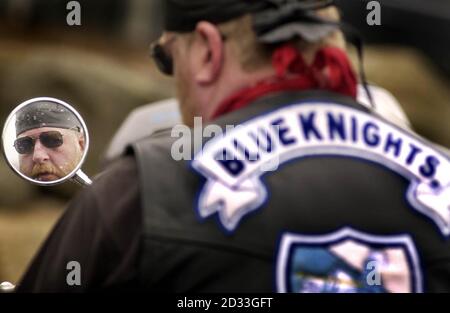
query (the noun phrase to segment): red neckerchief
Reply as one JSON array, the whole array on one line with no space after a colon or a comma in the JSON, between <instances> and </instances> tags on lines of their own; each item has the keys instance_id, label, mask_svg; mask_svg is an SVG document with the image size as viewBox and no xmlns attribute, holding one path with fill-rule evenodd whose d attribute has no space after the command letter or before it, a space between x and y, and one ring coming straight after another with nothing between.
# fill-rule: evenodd
<instances>
[{"instance_id":1,"label":"red neckerchief","mask_svg":"<svg viewBox=\"0 0 450 313\"><path fill-rule=\"evenodd\" d=\"M276 72L276 76L259 82L251 87L244 88L223 101L213 115L213 119L222 115L244 107L255 100L267 94L282 91L303 90L320 89L332 91L356 98L357 88L357 81L356 76L345 53L341 49L333 47L324 47L316 53L315 59L312 65L308 66L301 54L292 44L286 44L275 50L272 56L272 64ZM287 79L287 75L292 76Z\"/></svg>"}]
</instances>

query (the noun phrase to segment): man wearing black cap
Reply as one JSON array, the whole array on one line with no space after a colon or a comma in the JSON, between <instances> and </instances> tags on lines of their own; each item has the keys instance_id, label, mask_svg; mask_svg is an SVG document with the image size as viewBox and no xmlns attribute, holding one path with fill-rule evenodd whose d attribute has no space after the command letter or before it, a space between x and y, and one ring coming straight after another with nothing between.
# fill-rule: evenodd
<instances>
[{"instance_id":1,"label":"man wearing black cap","mask_svg":"<svg viewBox=\"0 0 450 313\"><path fill-rule=\"evenodd\" d=\"M54 181L63 178L72 172L79 163L82 158L84 149L84 138L81 125L76 116L60 104L44 101L40 101L28 105L18 112L16 120L16 132L17 138L15 141L14 146L19 155L19 160L20 172L33 179L41 181Z\"/></svg>"},{"instance_id":2,"label":"man wearing black cap","mask_svg":"<svg viewBox=\"0 0 450 313\"><path fill-rule=\"evenodd\" d=\"M166 0L166 33L152 47L152 54L163 72L174 75L184 123L193 126L195 116L222 129L235 128L212 139L205 135L202 150L197 149L193 160L177 161L176 139L169 133L161 133L132 145L129 155L115 164L74 200L37 256L19 286L19 291L72 291L121 290L227 292L412 292L450 290L449 208L450 166L448 157L432 149L427 142L392 125L355 101L357 80L346 54L337 11L332 1ZM66 284L66 264L76 260L81 266L81 284Z\"/></svg>"}]
</instances>

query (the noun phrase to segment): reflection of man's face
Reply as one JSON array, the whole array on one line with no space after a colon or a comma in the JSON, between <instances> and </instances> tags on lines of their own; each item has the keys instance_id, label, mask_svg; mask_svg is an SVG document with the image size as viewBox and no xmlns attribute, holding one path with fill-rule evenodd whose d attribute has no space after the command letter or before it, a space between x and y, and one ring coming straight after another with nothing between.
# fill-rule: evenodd
<instances>
[{"instance_id":1,"label":"reflection of man's face","mask_svg":"<svg viewBox=\"0 0 450 313\"><path fill-rule=\"evenodd\" d=\"M84 149L84 138L82 134L77 131L59 128L47 127L32 129L21 133L18 138L29 136L29 137L36 138L34 148L29 154L19 154L20 171L27 176L34 179L42 181L54 181L64 177L74 170L82 158ZM62 133L63 142L61 146L54 148L48 148L43 144L39 138L40 133L55 131Z\"/></svg>"}]
</instances>

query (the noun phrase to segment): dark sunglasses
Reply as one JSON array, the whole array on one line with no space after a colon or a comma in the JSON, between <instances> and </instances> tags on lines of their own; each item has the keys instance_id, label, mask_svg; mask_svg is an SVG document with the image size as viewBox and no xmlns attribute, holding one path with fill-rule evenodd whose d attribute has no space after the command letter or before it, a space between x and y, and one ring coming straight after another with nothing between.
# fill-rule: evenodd
<instances>
[{"instance_id":1,"label":"dark sunglasses","mask_svg":"<svg viewBox=\"0 0 450 313\"><path fill-rule=\"evenodd\" d=\"M38 137L24 136L26 137L17 138L14 143L14 147L19 154L30 154L34 151L34 147L37 139L39 139L43 146L47 148L55 148L60 147L63 143L63 136L60 132L56 131L50 131L46 132L42 132Z\"/></svg>"},{"instance_id":2,"label":"dark sunglasses","mask_svg":"<svg viewBox=\"0 0 450 313\"><path fill-rule=\"evenodd\" d=\"M164 46L158 40L150 45L150 55L154 61L158 69L164 74L171 76L173 75L173 69L174 69L172 56L167 52ZM224 34L220 33L221 37L224 42L228 38ZM165 43L167 44L174 40L176 37L174 36Z\"/></svg>"},{"instance_id":3,"label":"dark sunglasses","mask_svg":"<svg viewBox=\"0 0 450 313\"><path fill-rule=\"evenodd\" d=\"M150 55L154 61L158 69L164 74L171 76L173 75L173 61L172 56L168 53L163 45L158 41L153 42L150 46ZM176 37L174 36L166 42L166 45L174 40Z\"/></svg>"}]
</instances>

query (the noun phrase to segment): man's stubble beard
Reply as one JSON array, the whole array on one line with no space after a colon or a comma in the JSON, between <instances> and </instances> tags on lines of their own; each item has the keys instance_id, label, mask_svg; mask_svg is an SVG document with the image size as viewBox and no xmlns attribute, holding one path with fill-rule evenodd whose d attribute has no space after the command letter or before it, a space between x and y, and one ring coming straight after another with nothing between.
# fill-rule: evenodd
<instances>
[{"instance_id":1,"label":"man's stubble beard","mask_svg":"<svg viewBox=\"0 0 450 313\"><path fill-rule=\"evenodd\" d=\"M81 149L77 149L76 156L72 159L71 159L63 165L57 167L53 162L35 163L32 168L31 172L25 171L21 163L20 168L20 172L33 179L37 179L41 174L50 174L55 176L59 179L66 177L69 174L78 166L81 161L83 155L83 151Z\"/></svg>"}]
</instances>

